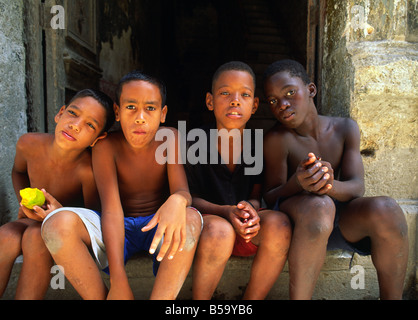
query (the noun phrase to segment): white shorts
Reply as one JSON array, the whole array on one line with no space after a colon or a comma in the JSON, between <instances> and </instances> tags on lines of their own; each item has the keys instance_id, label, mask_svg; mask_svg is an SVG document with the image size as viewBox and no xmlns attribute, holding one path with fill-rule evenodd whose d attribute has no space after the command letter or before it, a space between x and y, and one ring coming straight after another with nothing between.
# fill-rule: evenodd
<instances>
[{"instance_id":1,"label":"white shorts","mask_svg":"<svg viewBox=\"0 0 418 320\"><path fill-rule=\"evenodd\" d=\"M81 219L85 226L90 237L92 250L95 257L96 262L101 270L102 270L108 266L108 262L101 228L101 219L99 215L94 211L89 209L81 208L72 208L64 207L54 211L47 216L44 220L42 226L50 218L54 215L62 211L69 211L75 213Z\"/></svg>"}]
</instances>

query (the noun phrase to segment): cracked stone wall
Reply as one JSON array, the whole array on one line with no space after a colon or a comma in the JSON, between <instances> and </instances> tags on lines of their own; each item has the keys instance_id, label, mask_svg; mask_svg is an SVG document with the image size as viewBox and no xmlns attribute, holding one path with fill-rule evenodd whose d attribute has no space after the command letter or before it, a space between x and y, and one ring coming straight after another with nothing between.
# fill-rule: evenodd
<instances>
[{"instance_id":1,"label":"cracked stone wall","mask_svg":"<svg viewBox=\"0 0 418 320\"><path fill-rule=\"evenodd\" d=\"M359 125L361 133L361 151L365 168L366 196L386 195L395 198L403 209L408 222L410 247L407 282L418 284L417 260L418 254L417 242L418 186L417 176L418 170L418 20L417 10L418 4L416 0L382 0L344 1L328 0L326 6L326 14L323 38L323 53L322 85L323 89L322 106L322 113L338 116L349 116L356 120Z\"/></svg>"}]
</instances>

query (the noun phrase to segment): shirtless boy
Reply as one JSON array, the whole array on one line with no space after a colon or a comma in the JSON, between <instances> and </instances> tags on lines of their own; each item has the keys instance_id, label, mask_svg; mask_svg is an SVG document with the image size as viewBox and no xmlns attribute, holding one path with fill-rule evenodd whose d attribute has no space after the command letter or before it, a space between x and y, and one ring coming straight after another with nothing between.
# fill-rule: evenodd
<instances>
[{"instance_id":1,"label":"shirtless boy","mask_svg":"<svg viewBox=\"0 0 418 320\"><path fill-rule=\"evenodd\" d=\"M222 158L225 163L211 164L200 164L186 166L190 187L193 197L193 205L204 214L204 226L195 259L193 271L193 299L211 299L220 280L227 262L231 255L240 256L254 256L249 282L244 294L243 299L264 299L267 295L280 274L286 261L291 237L290 222L285 214L271 210L260 211L262 174L255 176L245 174L247 166L244 161L238 162L234 151L237 143L244 145L243 134L246 124L258 108L258 99L255 95L255 76L250 66L238 61L233 61L219 67L213 78L212 92L207 94L206 101L208 109L213 111L216 119L215 129L219 132L239 132L240 140L229 139L229 154L223 154L221 140L218 141L216 150L218 159ZM254 148L254 142L245 141ZM211 149L208 142L208 155ZM243 154L238 154L242 161Z\"/></svg>"},{"instance_id":2,"label":"shirtless boy","mask_svg":"<svg viewBox=\"0 0 418 320\"><path fill-rule=\"evenodd\" d=\"M18 220L8 223L0 228L0 296L4 293L15 259L22 253L24 258L16 293L16 299L43 299L49 284L50 272L53 261L42 240L40 230L41 222L51 210L62 205L84 206L95 209L99 208L100 204L92 169L91 160L91 151L87 148L106 136L106 132L114 122L113 103L111 99L103 93L90 89L81 91L75 95L68 105L61 108L55 118L57 124L55 134L37 133L29 133L22 136L17 143L15 159L12 174L13 185L19 202L21 201L19 190L28 187L43 189L47 200L45 208L35 207L33 211L21 206L18 213Z\"/></svg>"},{"instance_id":3,"label":"shirtless boy","mask_svg":"<svg viewBox=\"0 0 418 320\"><path fill-rule=\"evenodd\" d=\"M266 136L264 146L266 170L265 175L266 191L264 195L267 204L275 207L288 214L294 223L293 236L289 254L290 292L290 299L310 299L326 255L327 243L337 239L344 244L343 249L347 248L360 254L370 254L378 275L381 299L401 299L408 257L407 224L402 210L393 199L386 197L364 197L364 170L360 152L360 133L356 122L347 118L337 118L318 115L314 102L316 87L309 79L303 67L297 61L285 60L271 64L265 72L265 95L278 122Z\"/></svg>"},{"instance_id":4,"label":"shirtless boy","mask_svg":"<svg viewBox=\"0 0 418 320\"><path fill-rule=\"evenodd\" d=\"M161 123L165 121L167 110L164 85L156 79L136 71L125 76L120 82L117 92L115 108L116 120L120 122L122 131L112 133L93 149L93 167L102 206L100 231L100 220L95 212L85 212L72 208L65 208L53 215L43 227L44 238L57 264L64 266L66 276L81 296L85 299L133 299L133 294L123 265L134 253L144 250L156 255L156 260L161 261L151 295L151 299L174 299L180 290L191 266L201 228L201 216L194 209L190 208L191 200L186 177L182 164L173 163L159 164L156 160L156 150L163 142L156 141L155 136ZM110 280L110 288L108 294L95 263L88 250L92 249L101 267L106 267L108 261ZM69 227L73 234L66 238L68 231L61 221L70 221ZM107 262L104 258L104 244L107 256ZM177 137L177 130L165 128L165 130L172 130ZM156 250L161 240L161 250ZM172 145L173 150L178 150L176 145Z\"/></svg>"}]
</instances>

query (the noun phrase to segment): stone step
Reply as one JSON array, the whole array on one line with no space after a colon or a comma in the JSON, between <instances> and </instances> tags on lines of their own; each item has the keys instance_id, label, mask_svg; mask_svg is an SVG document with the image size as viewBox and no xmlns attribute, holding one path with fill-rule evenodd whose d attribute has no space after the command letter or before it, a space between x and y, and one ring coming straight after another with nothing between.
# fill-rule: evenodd
<instances>
[{"instance_id":1,"label":"stone step","mask_svg":"<svg viewBox=\"0 0 418 320\"><path fill-rule=\"evenodd\" d=\"M379 291L376 273L371 261L370 257L362 257L355 255L351 265L359 265L364 268L365 280L365 287L361 290L351 289L351 282L355 274L350 273L349 267L352 254L342 251L329 251L320 274L314 294L313 299L318 300L340 300L378 299ZM246 258L232 257L228 262L221 280L214 294L214 299L225 300L241 299L247 285L253 258ZM126 264L126 271L136 300L145 300L149 298L155 279L152 272L152 259L146 255L137 255ZM287 263L285 268L266 299L276 300L288 299L289 274ZM64 290L49 288L46 296L46 300L77 300L81 298L67 280ZM22 263L15 263L8 286L2 300L9 300L13 299ZM192 300L192 278L190 272L178 297L179 300ZM103 278L106 284L109 285L108 276L103 273Z\"/></svg>"}]
</instances>

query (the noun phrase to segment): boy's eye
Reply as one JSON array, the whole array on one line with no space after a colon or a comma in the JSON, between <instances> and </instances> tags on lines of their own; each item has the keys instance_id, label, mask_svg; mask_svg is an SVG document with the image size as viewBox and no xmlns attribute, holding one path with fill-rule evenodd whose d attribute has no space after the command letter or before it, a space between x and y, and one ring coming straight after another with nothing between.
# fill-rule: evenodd
<instances>
[{"instance_id":1,"label":"boy's eye","mask_svg":"<svg viewBox=\"0 0 418 320\"><path fill-rule=\"evenodd\" d=\"M221 92L220 95L229 95L229 93L227 92Z\"/></svg>"},{"instance_id":2,"label":"boy's eye","mask_svg":"<svg viewBox=\"0 0 418 320\"><path fill-rule=\"evenodd\" d=\"M78 116L77 115L74 111L70 110L67 109L68 113L74 116Z\"/></svg>"},{"instance_id":3,"label":"boy's eye","mask_svg":"<svg viewBox=\"0 0 418 320\"><path fill-rule=\"evenodd\" d=\"M135 110L135 106L133 105L129 105L125 107L127 108L125 109L131 110Z\"/></svg>"},{"instance_id":4,"label":"boy's eye","mask_svg":"<svg viewBox=\"0 0 418 320\"><path fill-rule=\"evenodd\" d=\"M149 111L154 111L157 109L153 106L148 106L146 109Z\"/></svg>"},{"instance_id":5,"label":"boy's eye","mask_svg":"<svg viewBox=\"0 0 418 320\"><path fill-rule=\"evenodd\" d=\"M293 96L296 92L296 90L291 90L285 95L289 96Z\"/></svg>"},{"instance_id":6,"label":"boy's eye","mask_svg":"<svg viewBox=\"0 0 418 320\"><path fill-rule=\"evenodd\" d=\"M88 126L94 130L96 130L95 126L91 123L87 123Z\"/></svg>"},{"instance_id":7,"label":"boy's eye","mask_svg":"<svg viewBox=\"0 0 418 320\"><path fill-rule=\"evenodd\" d=\"M269 102L270 105L274 105L278 102L277 101L276 99L273 99L269 100Z\"/></svg>"},{"instance_id":8,"label":"boy's eye","mask_svg":"<svg viewBox=\"0 0 418 320\"><path fill-rule=\"evenodd\" d=\"M251 97L251 95L247 93L243 93L242 96L245 97Z\"/></svg>"}]
</instances>

